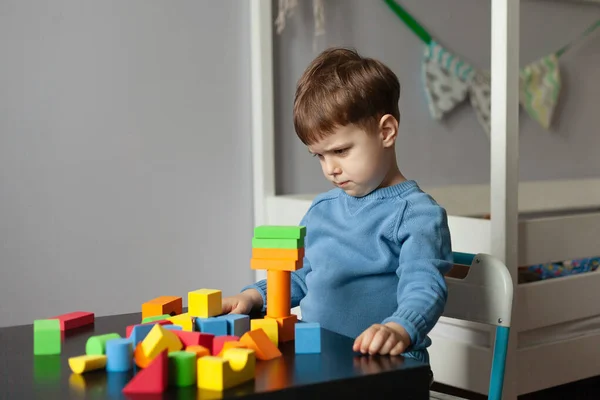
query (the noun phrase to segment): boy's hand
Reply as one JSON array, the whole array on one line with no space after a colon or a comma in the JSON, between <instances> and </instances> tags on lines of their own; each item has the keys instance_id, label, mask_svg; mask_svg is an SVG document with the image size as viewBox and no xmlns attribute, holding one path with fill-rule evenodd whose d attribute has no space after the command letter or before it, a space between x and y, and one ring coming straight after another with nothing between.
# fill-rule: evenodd
<instances>
[{"instance_id":1,"label":"boy's hand","mask_svg":"<svg viewBox=\"0 0 600 400\"><path fill-rule=\"evenodd\" d=\"M406 330L400 325L396 323L390 322L385 324L375 324L367 329L356 338L353 347L353 351L371 355L378 354L384 355L389 354L394 356L403 353L410 345L410 338Z\"/></svg>"},{"instance_id":2,"label":"boy's hand","mask_svg":"<svg viewBox=\"0 0 600 400\"><path fill-rule=\"evenodd\" d=\"M222 314L249 314L254 309L258 309L262 308L263 302L260 293L254 289L248 289L243 292L233 296L222 298Z\"/></svg>"}]
</instances>

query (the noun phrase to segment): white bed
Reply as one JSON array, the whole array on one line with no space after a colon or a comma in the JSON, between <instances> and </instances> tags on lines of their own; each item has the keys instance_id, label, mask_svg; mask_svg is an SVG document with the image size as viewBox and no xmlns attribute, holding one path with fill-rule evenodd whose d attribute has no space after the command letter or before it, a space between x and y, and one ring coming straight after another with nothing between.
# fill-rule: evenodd
<instances>
[{"instance_id":1,"label":"white bed","mask_svg":"<svg viewBox=\"0 0 600 400\"><path fill-rule=\"evenodd\" d=\"M454 251L492 254L505 262L516 285L512 332L506 369L505 398L514 399L519 395L600 374L600 289L600 270L582 274L517 285L518 267L600 255L600 179L518 182L518 99L517 90L519 39L519 1L492 0L492 95L491 170L490 185L470 185L424 188L448 211ZM273 142L272 2L268 0L251 0L254 207L256 224L297 224L309 206L315 194L275 195L275 176ZM480 393L487 393L491 358L492 331L480 326L442 318L431 334L433 342L430 352L436 381ZM256 279L264 278L262 271L257 271ZM492 219L480 218L490 212Z\"/></svg>"}]
</instances>

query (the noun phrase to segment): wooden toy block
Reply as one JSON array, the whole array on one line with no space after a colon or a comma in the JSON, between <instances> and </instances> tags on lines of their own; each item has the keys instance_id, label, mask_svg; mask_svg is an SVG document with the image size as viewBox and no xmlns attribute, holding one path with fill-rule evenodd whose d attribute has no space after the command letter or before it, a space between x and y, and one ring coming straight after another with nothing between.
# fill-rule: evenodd
<instances>
[{"instance_id":1,"label":"wooden toy block","mask_svg":"<svg viewBox=\"0 0 600 400\"><path fill-rule=\"evenodd\" d=\"M34 320L33 327L34 355L54 355L61 354L61 338L60 321L56 319L48 319L46 320Z\"/></svg>"},{"instance_id":2,"label":"wooden toy block","mask_svg":"<svg viewBox=\"0 0 600 400\"><path fill-rule=\"evenodd\" d=\"M222 293L220 290L212 289L199 289L199 290L188 292L188 314L193 317L208 318L222 314Z\"/></svg>"},{"instance_id":3,"label":"wooden toy block","mask_svg":"<svg viewBox=\"0 0 600 400\"><path fill-rule=\"evenodd\" d=\"M228 334L228 322L225 318L217 317L210 318L196 318L196 322L197 330L204 333L209 333L215 336L222 336Z\"/></svg>"},{"instance_id":4,"label":"wooden toy block","mask_svg":"<svg viewBox=\"0 0 600 400\"><path fill-rule=\"evenodd\" d=\"M168 351L163 351L155 357L147 367L136 374L122 390L123 394L155 394L162 393L167 389L168 383Z\"/></svg>"},{"instance_id":5,"label":"wooden toy block","mask_svg":"<svg viewBox=\"0 0 600 400\"><path fill-rule=\"evenodd\" d=\"M306 226L268 225L262 225L254 228L254 237L264 239L300 239L306 236Z\"/></svg>"},{"instance_id":6,"label":"wooden toy block","mask_svg":"<svg viewBox=\"0 0 600 400\"><path fill-rule=\"evenodd\" d=\"M250 319L248 315L238 314L228 314L218 317L226 320L228 324L228 328L227 335L231 335L241 337L245 333L250 330Z\"/></svg>"},{"instance_id":7,"label":"wooden toy block","mask_svg":"<svg viewBox=\"0 0 600 400\"><path fill-rule=\"evenodd\" d=\"M200 357L212 355L209 349L203 346L199 345L195 345L191 346L187 346L184 350L195 354L197 358Z\"/></svg>"},{"instance_id":8,"label":"wooden toy block","mask_svg":"<svg viewBox=\"0 0 600 400\"><path fill-rule=\"evenodd\" d=\"M289 249L296 249L304 247L304 239L266 239L252 238L252 248L266 248Z\"/></svg>"},{"instance_id":9,"label":"wooden toy block","mask_svg":"<svg viewBox=\"0 0 600 400\"><path fill-rule=\"evenodd\" d=\"M227 342L238 341L240 337L234 336L224 335L226 336L219 336L214 338L212 352L211 350L212 355L218 355L221 351L223 347L223 345Z\"/></svg>"},{"instance_id":10,"label":"wooden toy block","mask_svg":"<svg viewBox=\"0 0 600 400\"><path fill-rule=\"evenodd\" d=\"M91 312L77 311L65 314L64 314L50 318L51 319L58 319L60 322L60 331L66 331L78 328L84 326L94 324L95 320L95 314Z\"/></svg>"},{"instance_id":11,"label":"wooden toy block","mask_svg":"<svg viewBox=\"0 0 600 400\"><path fill-rule=\"evenodd\" d=\"M168 366L169 384L176 387L185 387L193 385L196 381L197 358L195 354L187 351L176 351L168 354Z\"/></svg>"},{"instance_id":12,"label":"wooden toy block","mask_svg":"<svg viewBox=\"0 0 600 400\"><path fill-rule=\"evenodd\" d=\"M246 332L240 339L240 342L246 345L250 349L254 350L256 353L256 358L260 360L270 360L282 356L282 354L278 347L273 344L263 329L257 329Z\"/></svg>"},{"instance_id":13,"label":"wooden toy block","mask_svg":"<svg viewBox=\"0 0 600 400\"><path fill-rule=\"evenodd\" d=\"M167 325L172 324L172 322L168 320L161 320L157 321L152 321L154 322L140 324L130 325L126 327L126 337L130 337L133 329L135 326L146 325L147 325L151 327L155 325L156 324L163 325Z\"/></svg>"},{"instance_id":14,"label":"wooden toy block","mask_svg":"<svg viewBox=\"0 0 600 400\"><path fill-rule=\"evenodd\" d=\"M279 344L278 331L279 330L277 322L275 319L263 319L251 319L251 331L262 329L266 334L271 342L276 346Z\"/></svg>"},{"instance_id":15,"label":"wooden toy block","mask_svg":"<svg viewBox=\"0 0 600 400\"><path fill-rule=\"evenodd\" d=\"M99 369L105 368L107 361L107 355L82 355L80 356L72 357L68 358L68 363L70 368L73 373L78 374L83 374L83 373Z\"/></svg>"},{"instance_id":16,"label":"wooden toy block","mask_svg":"<svg viewBox=\"0 0 600 400\"><path fill-rule=\"evenodd\" d=\"M177 336L183 345L183 347L191 346L196 345L201 345L202 337L208 335L198 332L187 332L182 330L180 331L176 331L174 332ZM207 343L207 339L212 341L212 338L205 338L203 343Z\"/></svg>"},{"instance_id":17,"label":"wooden toy block","mask_svg":"<svg viewBox=\"0 0 600 400\"><path fill-rule=\"evenodd\" d=\"M191 332L194 331L194 318L189 315L189 313L185 313L170 317L166 319L176 325L180 325L182 328L182 330Z\"/></svg>"},{"instance_id":18,"label":"wooden toy block","mask_svg":"<svg viewBox=\"0 0 600 400\"><path fill-rule=\"evenodd\" d=\"M197 388L218 391L222 391L234 387L251 380L254 379L256 360L255 352L251 349L233 348L224 352L223 357L216 357L212 356L202 357L197 360Z\"/></svg>"},{"instance_id":19,"label":"wooden toy block","mask_svg":"<svg viewBox=\"0 0 600 400\"><path fill-rule=\"evenodd\" d=\"M181 326L172 324L173 325L165 325L164 328L172 331L183 331L182 327Z\"/></svg>"},{"instance_id":20,"label":"wooden toy block","mask_svg":"<svg viewBox=\"0 0 600 400\"><path fill-rule=\"evenodd\" d=\"M144 318L143 318L141 322L142 324L155 322L163 320L166 320L171 317L170 316L169 314L162 314L164 315L159 315L151 316Z\"/></svg>"},{"instance_id":21,"label":"wooden toy block","mask_svg":"<svg viewBox=\"0 0 600 400\"><path fill-rule=\"evenodd\" d=\"M264 259L252 258L250 261L250 265L251 269L256 270L266 270L289 271L297 271L303 267L303 260L279 259Z\"/></svg>"},{"instance_id":22,"label":"wooden toy block","mask_svg":"<svg viewBox=\"0 0 600 400\"><path fill-rule=\"evenodd\" d=\"M224 352L231 348L248 348L248 346L244 344L239 341L228 341L223 344L223 346L221 350L218 354L214 354L220 357L222 357Z\"/></svg>"},{"instance_id":23,"label":"wooden toy block","mask_svg":"<svg viewBox=\"0 0 600 400\"><path fill-rule=\"evenodd\" d=\"M291 311L291 273L286 271L267 270L267 293L266 295L267 315L274 318L289 316Z\"/></svg>"},{"instance_id":24,"label":"wooden toy block","mask_svg":"<svg viewBox=\"0 0 600 400\"><path fill-rule=\"evenodd\" d=\"M183 348L183 344L175 332L165 329L160 325L155 325L141 343L142 351L147 358L152 360L165 349L169 352L181 350Z\"/></svg>"},{"instance_id":25,"label":"wooden toy block","mask_svg":"<svg viewBox=\"0 0 600 400\"><path fill-rule=\"evenodd\" d=\"M182 297L176 296L161 296L142 304L142 320L148 317L164 315L173 316L178 315L182 313Z\"/></svg>"},{"instance_id":26,"label":"wooden toy block","mask_svg":"<svg viewBox=\"0 0 600 400\"><path fill-rule=\"evenodd\" d=\"M102 355L106 354L106 342L109 340L122 338L118 333L109 333L107 334L92 336L87 340L86 345L86 355Z\"/></svg>"},{"instance_id":27,"label":"wooden toy block","mask_svg":"<svg viewBox=\"0 0 600 400\"><path fill-rule=\"evenodd\" d=\"M276 319L278 326L278 338L279 342L286 342L294 340L295 336L295 326L298 320L296 315L291 315L283 317L278 317L276 318L267 316L266 315L264 319Z\"/></svg>"},{"instance_id":28,"label":"wooden toy block","mask_svg":"<svg viewBox=\"0 0 600 400\"><path fill-rule=\"evenodd\" d=\"M295 324L295 353L300 354L312 354L321 352L321 338L320 323L301 323L303 322Z\"/></svg>"},{"instance_id":29,"label":"wooden toy block","mask_svg":"<svg viewBox=\"0 0 600 400\"><path fill-rule=\"evenodd\" d=\"M252 248L252 258L259 259L271 259L298 260L303 260L305 253L305 247L295 249L288 249L266 248Z\"/></svg>"},{"instance_id":30,"label":"wooden toy block","mask_svg":"<svg viewBox=\"0 0 600 400\"><path fill-rule=\"evenodd\" d=\"M106 342L106 371L113 372L124 372L130 370L133 366L133 351L131 339L124 338L126 339L111 339Z\"/></svg>"}]
</instances>

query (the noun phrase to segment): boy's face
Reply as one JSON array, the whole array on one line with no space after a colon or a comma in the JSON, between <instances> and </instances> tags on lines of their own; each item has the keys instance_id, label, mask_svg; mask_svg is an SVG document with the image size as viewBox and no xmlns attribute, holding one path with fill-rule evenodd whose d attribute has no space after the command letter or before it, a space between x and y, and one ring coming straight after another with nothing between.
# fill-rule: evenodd
<instances>
[{"instance_id":1,"label":"boy's face","mask_svg":"<svg viewBox=\"0 0 600 400\"><path fill-rule=\"evenodd\" d=\"M349 195L359 197L366 195L377 188L383 181L390 168L389 155L385 150L394 142L381 133L368 133L361 128L354 125L348 125L334 129L334 133L309 146L309 152L318 157L325 177L336 186L342 189Z\"/></svg>"}]
</instances>

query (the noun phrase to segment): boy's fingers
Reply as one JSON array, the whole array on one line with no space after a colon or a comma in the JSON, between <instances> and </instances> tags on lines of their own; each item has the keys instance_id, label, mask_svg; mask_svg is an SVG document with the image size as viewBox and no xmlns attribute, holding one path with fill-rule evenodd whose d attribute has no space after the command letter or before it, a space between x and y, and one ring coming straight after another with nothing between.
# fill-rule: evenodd
<instances>
[{"instance_id":1,"label":"boy's fingers","mask_svg":"<svg viewBox=\"0 0 600 400\"><path fill-rule=\"evenodd\" d=\"M387 330L381 329L380 329L374 334L373 338L369 347L369 353L372 355L377 354L388 339L388 338L390 334Z\"/></svg>"},{"instance_id":2,"label":"boy's fingers","mask_svg":"<svg viewBox=\"0 0 600 400\"><path fill-rule=\"evenodd\" d=\"M395 335L390 334L389 336L379 351L379 354L383 355L387 355L393 348L397 343L397 339L396 339Z\"/></svg>"},{"instance_id":3,"label":"boy's fingers","mask_svg":"<svg viewBox=\"0 0 600 400\"><path fill-rule=\"evenodd\" d=\"M405 345L403 341L399 341L390 351L390 355L394 356L403 353L405 350Z\"/></svg>"},{"instance_id":4,"label":"boy's fingers","mask_svg":"<svg viewBox=\"0 0 600 400\"><path fill-rule=\"evenodd\" d=\"M364 332L364 336L360 347L360 351L363 353L367 353L374 336L377 331L377 330L373 328L369 328Z\"/></svg>"},{"instance_id":5,"label":"boy's fingers","mask_svg":"<svg viewBox=\"0 0 600 400\"><path fill-rule=\"evenodd\" d=\"M358 352L360 349L364 334L364 332L363 332L356 338L354 343L353 346L353 351Z\"/></svg>"}]
</instances>

